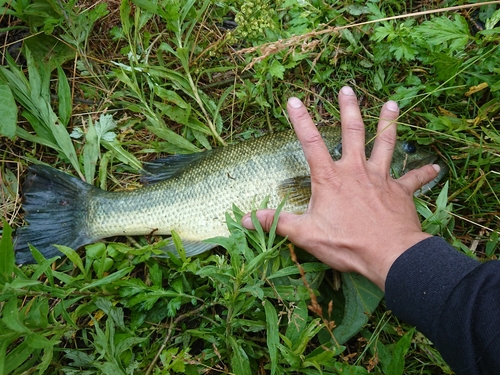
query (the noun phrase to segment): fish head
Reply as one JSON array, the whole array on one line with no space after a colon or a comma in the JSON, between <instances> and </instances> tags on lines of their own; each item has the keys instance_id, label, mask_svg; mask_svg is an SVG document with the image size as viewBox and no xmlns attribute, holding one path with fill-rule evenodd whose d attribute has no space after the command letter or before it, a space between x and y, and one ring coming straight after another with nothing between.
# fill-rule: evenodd
<instances>
[{"instance_id":1,"label":"fish head","mask_svg":"<svg viewBox=\"0 0 500 375\"><path fill-rule=\"evenodd\" d=\"M411 141L397 141L395 146L392 160L390 173L393 178L399 178L410 171L424 166L428 164L438 164L441 168L437 177L420 188L414 195L425 194L439 182L448 172L448 168L444 161L435 154L425 148L420 146L416 143ZM342 143L340 129L339 127L327 127L321 130L323 138L331 155L334 160L339 160L342 156ZM366 140L366 158L370 157L376 135L368 132L365 134Z\"/></svg>"}]
</instances>

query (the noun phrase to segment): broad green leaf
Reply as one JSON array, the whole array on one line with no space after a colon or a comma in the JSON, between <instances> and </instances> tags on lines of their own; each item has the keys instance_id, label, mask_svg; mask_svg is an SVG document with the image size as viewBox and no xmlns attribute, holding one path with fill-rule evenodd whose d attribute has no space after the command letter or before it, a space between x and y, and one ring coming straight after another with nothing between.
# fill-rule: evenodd
<instances>
[{"instance_id":1,"label":"broad green leaf","mask_svg":"<svg viewBox=\"0 0 500 375\"><path fill-rule=\"evenodd\" d=\"M236 338L232 336L228 336L228 344L231 349L230 356L231 354L231 359L232 373L240 375L252 375L249 359L247 354L243 348L238 342Z\"/></svg>"},{"instance_id":2,"label":"broad green leaf","mask_svg":"<svg viewBox=\"0 0 500 375\"><path fill-rule=\"evenodd\" d=\"M384 375L403 375L404 371L405 360L405 356L411 344L411 342L415 329L413 328L402 337L396 344L393 352L391 361L387 367Z\"/></svg>"},{"instance_id":3,"label":"broad green leaf","mask_svg":"<svg viewBox=\"0 0 500 375\"><path fill-rule=\"evenodd\" d=\"M59 106L58 108L59 118L62 124L66 127L69 123L71 117L72 111L72 103L71 92L67 77L66 76L63 69L59 66L57 67L58 75L58 92Z\"/></svg>"},{"instance_id":4,"label":"broad green leaf","mask_svg":"<svg viewBox=\"0 0 500 375\"><path fill-rule=\"evenodd\" d=\"M11 139L15 136L16 132L17 122L17 106L12 93L8 85L4 83L0 82L0 96L2 99L0 102L0 118L2 119L0 122L0 134L7 137Z\"/></svg>"},{"instance_id":5,"label":"broad green leaf","mask_svg":"<svg viewBox=\"0 0 500 375\"><path fill-rule=\"evenodd\" d=\"M180 96L174 91L165 89L159 86L154 86L154 91L156 95L165 100L172 103L181 108L186 109L188 108L189 104Z\"/></svg>"},{"instance_id":6,"label":"broad green leaf","mask_svg":"<svg viewBox=\"0 0 500 375\"><path fill-rule=\"evenodd\" d=\"M308 317L308 311L307 304L305 300L300 300L297 304L293 310L286 330L285 336L289 339L291 343L296 343L298 340L302 332L307 325ZM292 349L292 347L289 348Z\"/></svg>"},{"instance_id":7,"label":"broad green leaf","mask_svg":"<svg viewBox=\"0 0 500 375\"><path fill-rule=\"evenodd\" d=\"M499 9L495 11L490 18L486 20L485 25L485 29L488 30L494 29L500 21L500 9Z\"/></svg>"},{"instance_id":8,"label":"broad green leaf","mask_svg":"<svg viewBox=\"0 0 500 375\"><path fill-rule=\"evenodd\" d=\"M197 147L182 137L166 127L147 126L148 130L152 131L156 135L182 150L186 153L187 151L192 153L201 151Z\"/></svg>"},{"instance_id":9,"label":"broad green leaf","mask_svg":"<svg viewBox=\"0 0 500 375\"><path fill-rule=\"evenodd\" d=\"M275 58L269 68L269 72L271 75L271 76L281 79L285 78L284 77L285 67L277 60Z\"/></svg>"},{"instance_id":10,"label":"broad green leaf","mask_svg":"<svg viewBox=\"0 0 500 375\"><path fill-rule=\"evenodd\" d=\"M278 351L277 347L280 342L279 337L279 327L277 314L276 310L269 300L267 299L263 301L266 317L267 348L268 347L271 364L271 375L273 375L276 373L278 362Z\"/></svg>"},{"instance_id":11,"label":"broad green leaf","mask_svg":"<svg viewBox=\"0 0 500 375\"><path fill-rule=\"evenodd\" d=\"M0 282L4 283L12 278L15 265L15 259L13 246L12 239L12 230L8 223L5 219L2 219L3 227L2 236L0 240Z\"/></svg>"},{"instance_id":12,"label":"broad green leaf","mask_svg":"<svg viewBox=\"0 0 500 375\"><path fill-rule=\"evenodd\" d=\"M186 256L186 252L184 246L180 237L176 231L172 229L171 234L172 240L174 244L178 254L183 263L186 263L187 259Z\"/></svg>"},{"instance_id":13,"label":"broad green leaf","mask_svg":"<svg viewBox=\"0 0 500 375\"><path fill-rule=\"evenodd\" d=\"M149 12L156 14L158 13L158 6L155 2L148 0L132 0L132 2L141 8Z\"/></svg>"},{"instance_id":14,"label":"broad green leaf","mask_svg":"<svg viewBox=\"0 0 500 375\"><path fill-rule=\"evenodd\" d=\"M129 0L122 0L120 7L120 14L121 24L124 34L128 36L130 33L131 28L130 15L131 9L130 5Z\"/></svg>"},{"instance_id":15,"label":"broad green leaf","mask_svg":"<svg viewBox=\"0 0 500 375\"><path fill-rule=\"evenodd\" d=\"M40 374L43 374L50 364L51 364L53 356L55 341L54 343L53 339L49 342L53 343L52 345L45 347L43 353L44 353L40 362L36 367Z\"/></svg>"},{"instance_id":16,"label":"broad green leaf","mask_svg":"<svg viewBox=\"0 0 500 375\"><path fill-rule=\"evenodd\" d=\"M309 323L300 333L298 340L294 343L293 348L293 352L298 355L303 355L309 343L320 331L323 327L320 322L320 318L316 318Z\"/></svg>"},{"instance_id":17,"label":"broad green leaf","mask_svg":"<svg viewBox=\"0 0 500 375\"><path fill-rule=\"evenodd\" d=\"M4 288L6 289L4 291L14 290L15 291L21 291L26 288L32 286L39 285L42 283L38 280L28 279L21 278L20 277L13 279L11 283L5 284Z\"/></svg>"},{"instance_id":18,"label":"broad green leaf","mask_svg":"<svg viewBox=\"0 0 500 375\"><path fill-rule=\"evenodd\" d=\"M28 308L23 309L23 314L25 314L25 322L28 327L35 327L38 329L43 329L47 328L48 324L49 312L49 300L45 297L38 297L31 300Z\"/></svg>"},{"instance_id":19,"label":"broad green leaf","mask_svg":"<svg viewBox=\"0 0 500 375\"><path fill-rule=\"evenodd\" d=\"M44 66L46 66L48 71L51 72L55 69L61 66L68 61L74 59L76 52L75 50L65 43L57 39L56 37L42 33L31 35L23 41L24 46L29 49L34 60L42 62Z\"/></svg>"},{"instance_id":20,"label":"broad green leaf","mask_svg":"<svg viewBox=\"0 0 500 375\"><path fill-rule=\"evenodd\" d=\"M4 306L2 312L2 316L1 321L11 330L20 333L29 333L28 329L20 319L19 312L17 304L18 300L15 296L14 298L10 298Z\"/></svg>"},{"instance_id":21,"label":"broad green leaf","mask_svg":"<svg viewBox=\"0 0 500 375\"><path fill-rule=\"evenodd\" d=\"M6 357L4 371L5 369L5 374L11 374L11 372L20 368L31 355L36 351L28 345L26 341L24 341L17 346L11 351L9 353Z\"/></svg>"},{"instance_id":22,"label":"broad green leaf","mask_svg":"<svg viewBox=\"0 0 500 375\"><path fill-rule=\"evenodd\" d=\"M142 167L141 163L138 160L134 155L124 149L123 148L118 140L114 139L114 140L110 142L102 138L101 144L108 150L113 152L113 156L125 164L139 171Z\"/></svg>"},{"instance_id":23,"label":"broad green leaf","mask_svg":"<svg viewBox=\"0 0 500 375\"><path fill-rule=\"evenodd\" d=\"M342 273L342 279L343 291L345 298L344 316L340 324L334 329L333 334L337 343L342 344L348 340L358 332L367 322L370 314L375 310L383 296L383 292L371 282L363 276L353 273Z\"/></svg>"},{"instance_id":24,"label":"broad green leaf","mask_svg":"<svg viewBox=\"0 0 500 375\"><path fill-rule=\"evenodd\" d=\"M302 300L309 300L310 298L309 290L305 287L299 286L282 286L278 285L271 288L266 287L262 288L265 297L270 298L292 302L298 302Z\"/></svg>"},{"instance_id":25,"label":"broad green leaf","mask_svg":"<svg viewBox=\"0 0 500 375\"><path fill-rule=\"evenodd\" d=\"M99 143L98 136L96 132L96 128L93 123L90 117L87 126L87 131L85 135L85 144L83 150L83 157L84 171L86 182L90 184L93 184L97 163L99 156Z\"/></svg>"},{"instance_id":26,"label":"broad green leaf","mask_svg":"<svg viewBox=\"0 0 500 375\"><path fill-rule=\"evenodd\" d=\"M27 335L25 339L27 343L31 348L38 349L44 349L52 346L53 344L45 337L39 334L34 333L30 333L32 334Z\"/></svg>"},{"instance_id":27,"label":"broad green leaf","mask_svg":"<svg viewBox=\"0 0 500 375\"><path fill-rule=\"evenodd\" d=\"M444 186L439 195L436 201L436 206L438 210L442 210L446 209L448 201L448 196L449 182L447 181Z\"/></svg>"},{"instance_id":28,"label":"broad green leaf","mask_svg":"<svg viewBox=\"0 0 500 375\"><path fill-rule=\"evenodd\" d=\"M453 20L443 16L436 17L428 21L423 22L418 28L418 33L424 41L432 45L449 45L448 51L452 51L463 50L471 37L468 23L463 16L456 14Z\"/></svg>"},{"instance_id":29,"label":"broad green leaf","mask_svg":"<svg viewBox=\"0 0 500 375\"><path fill-rule=\"evenodd\" d=\"M16 135L22 138L31 142L35 142L41 145L45 146L50 147L58 152L62 152L51 132L41 123L39 119L32 115L29 111L23 110L21 114L23 118L26 118L36 133L36 136L17 126Z\"/></svg>"}]
</instances>

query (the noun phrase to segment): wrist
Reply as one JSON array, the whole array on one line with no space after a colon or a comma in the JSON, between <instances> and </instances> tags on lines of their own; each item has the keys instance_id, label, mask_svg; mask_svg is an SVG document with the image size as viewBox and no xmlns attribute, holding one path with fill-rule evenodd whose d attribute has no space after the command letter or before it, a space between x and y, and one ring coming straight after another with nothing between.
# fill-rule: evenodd
<instances>
[{"instance_id":1,"label":"wrist","mask_svg":"<svg viewBox=\"0 0 500 375\"><path fill-rule=\"evenodd\" d=\"M385 291L385 283L390 269L396 260L409 249L416 244L432 236L430 234L423 232L417 232L412 234L401 236L398 241L392 241L383 248L379 248L377 252L372 255L369 259L366 259L364 268L360 273L366 277L382 290Z\"/></svg>"}]
</instances>

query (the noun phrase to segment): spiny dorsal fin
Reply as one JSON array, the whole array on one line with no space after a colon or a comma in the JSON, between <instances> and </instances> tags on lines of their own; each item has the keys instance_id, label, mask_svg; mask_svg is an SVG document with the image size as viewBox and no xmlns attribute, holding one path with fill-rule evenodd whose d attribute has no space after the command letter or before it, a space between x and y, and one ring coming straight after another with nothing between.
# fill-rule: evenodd
<instances>
[{"instance_id":1,"label":"spiny dorsal fin","mask_svg":"<svg viewBox=\"0 0 500 375\"><path fill-rule=\"evenodd\" d=\"M288 199L289 202L299 205L308 204L311 196L311 181L310 176L297 176L292 178L287 179L281 182L278 187L279 193L282 199Z\"/></svg>"},{"instance_id":2,"label":"spiny dorsal fin","mask_svg":"<svg viewBox=\"0 0 500 375\"><path fill-rule=\"evenodd\" d=\"M183 154L170 156L165 158L160 158L143 164L143 175L141 178L141 182L145 184L152 184L167 180L179 174L189 166L207 156L210 151L189 154Z\"/></svg>"}]
</instances>

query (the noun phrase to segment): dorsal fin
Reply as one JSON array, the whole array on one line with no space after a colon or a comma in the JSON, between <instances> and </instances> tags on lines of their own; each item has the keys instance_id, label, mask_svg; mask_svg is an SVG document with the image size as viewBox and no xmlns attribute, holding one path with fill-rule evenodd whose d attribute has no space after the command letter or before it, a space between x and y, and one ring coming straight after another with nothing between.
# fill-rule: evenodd
<instances>
[{"instance_id":1,"label":"dorsal fin","mask_svg":"<svg viewBox=\"0 0 500 375\"><path fill-rule=\"evenodd\" d=\"M145 184L152 184L167 180L179 174L189 166L207 156L210 151L205 151L203 152L188 154L182 154L170 156L165 158L161 158L148 162L144 163L142 173L141 182Z\"/></svg>"}]
</instances>

